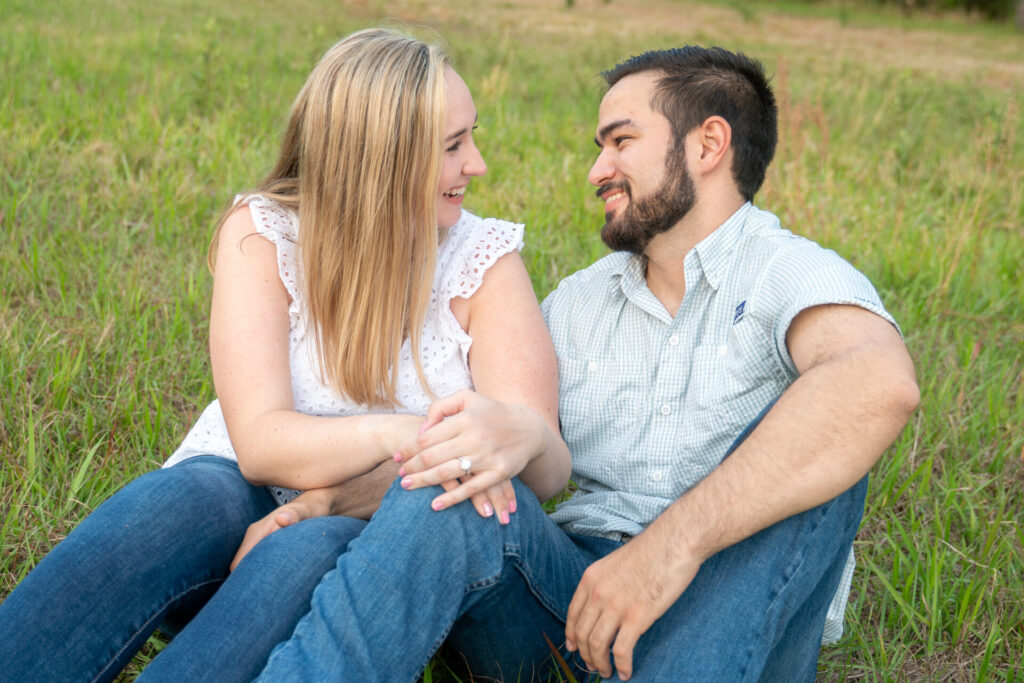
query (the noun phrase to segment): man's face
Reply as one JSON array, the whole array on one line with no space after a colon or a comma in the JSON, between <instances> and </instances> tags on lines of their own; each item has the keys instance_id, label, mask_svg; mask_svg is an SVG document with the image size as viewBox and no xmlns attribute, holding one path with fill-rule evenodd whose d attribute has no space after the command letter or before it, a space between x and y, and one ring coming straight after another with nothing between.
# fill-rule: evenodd
<instances>
[{"instance_id":1,"label":"man's face","mask_svg":"<svg viewBox=\"0 0 1024 683\"><path fill-rule=\"evenodd\" d=\"M602 239L610 248L641 254L654 236L671 228L692 208L696 200L695 188L687 169L683 141L677 147L668 120L649 106L660 74L647 72L625 77L616 83L601 101L596 139L601 151L588 176L589 181L598 187L597 194L605 203L605 223L601 232Z\"/></svg>"}]
</instances>

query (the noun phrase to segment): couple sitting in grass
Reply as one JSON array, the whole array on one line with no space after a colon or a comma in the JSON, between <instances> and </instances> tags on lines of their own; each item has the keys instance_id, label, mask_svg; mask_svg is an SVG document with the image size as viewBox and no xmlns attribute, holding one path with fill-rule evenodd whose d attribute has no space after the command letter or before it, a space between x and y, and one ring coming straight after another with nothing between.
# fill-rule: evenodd
<instances>
[{"instance_id":1,"label":"couple sitting in grass","mask_svg":"<svg viewBox=\"0 0 1024 683\"><path fill-rule=\"evenodd\" d=\"M157 627L175 636L143 672L142 680L414 681L439 647L475 675L514 681L573 674L578 680L814 680L819 644L838 637L852 573L851 544L862 514L868 471L901 430L918 402L914 371L899 332L869 281L836 254L783 230L775 216L751 204L775 151L776 102L760 63L725 50L692 47L642 54L610 69L596 124L597 157L588 175L606 209L602 237L614 253L562 282L539 308L520 255L524 226L462 210L471 181L487 170L473 137L477 112L468 88L438 48L391 31L367 29L341 40L317 64L295 102L276 165L259 187L237 197L217 227L210 254L214 277L209 348L217 395L164 468L135 480L99 507L40 563L0 606L0 655L6 680L112 680ZM576 490L548 516L540 504L563 490L571 477Z\"/></svg>"}]
</instances>

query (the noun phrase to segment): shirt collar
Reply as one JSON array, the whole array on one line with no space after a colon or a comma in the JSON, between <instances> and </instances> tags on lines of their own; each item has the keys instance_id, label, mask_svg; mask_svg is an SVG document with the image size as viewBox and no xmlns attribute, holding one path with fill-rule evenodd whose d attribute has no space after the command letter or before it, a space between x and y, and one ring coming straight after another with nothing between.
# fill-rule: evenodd
<instances>
[{"instance_id":1,"label":"shirt collar","mask_svg":"<svg viewBox=\"0 0 1024 683\"><path fill-rule=\"evenodd\" d=\"M713 289L717 290L720 284L728 274L736 254L736 245L745 225L747 217L752 206L751 202L746 202L723 223L694 247L699 257L700 265L708 282Z\"/></svg>"},{"instance_id":2,"label":"shirt collar","mask_svg":"<svg viewBox=\"0 0 1024 683\"><path fill-rule=\"evenodd\" d=\"M647 261L645 256L628 253L623 253L623 257L618 263L614 273L619 276L619 287L624 296L642 310L667 323L671 323L672 317L648 288L646 280L646 273Z\"/></svg>"},{"instance_id":3,"label":"shirt collar","mask_svg":"<svg viewBox=\"0 0 1024 683\"><path fill-rule=\"evenodd\" d=\"M752 206L751 202L746 202L722 224L695 246L698 264L711 287L716 290L728 274L736 253L736 245L745 225L747 217ZM649 290L646 281L646 258L640 255L624 253L613 272L620 276L619 281L621 290L626 297L638 305L661 317L665 309Z\"/></svg>"},{"instance_id":4,"label":"shirt collar","mask_svg":"<svg viewBox=\"0 0 1024 683\"><path fill-rule=\"evenodd\" d=\"M620 286L624 294L628 296L633 295L646 288L646 260L643 256L630 253L625 258L620 261L617 272L620 276Z\"/></svg>"}]
</instances>

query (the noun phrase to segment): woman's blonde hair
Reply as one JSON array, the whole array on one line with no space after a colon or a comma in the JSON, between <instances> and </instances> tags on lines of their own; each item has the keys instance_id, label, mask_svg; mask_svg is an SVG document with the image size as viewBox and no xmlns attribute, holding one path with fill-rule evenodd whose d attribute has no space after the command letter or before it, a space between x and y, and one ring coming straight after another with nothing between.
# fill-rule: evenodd
<instances>
[{"instance_id":1,"label":"woman's blonde hair","mask_svg":"<svg viewBox=\"0 0 1024 683\"><path fill-rule=\"evenodd\" d=\"M267 178L250 194L260 194L298 212L302 289L326 383L353 401L370 406L398 405L395 369L404 338L410 337L416 370L423 388L432 396L418 355L420 331L429 300L438 246L436 203L441 170L446 119L445 54L441 49L390 29L368 29L350 35L329 49L312 72L293 105L277 162ZM219 224L211 245L211 256L216 247Z\"/></svg>"}]
</instances>

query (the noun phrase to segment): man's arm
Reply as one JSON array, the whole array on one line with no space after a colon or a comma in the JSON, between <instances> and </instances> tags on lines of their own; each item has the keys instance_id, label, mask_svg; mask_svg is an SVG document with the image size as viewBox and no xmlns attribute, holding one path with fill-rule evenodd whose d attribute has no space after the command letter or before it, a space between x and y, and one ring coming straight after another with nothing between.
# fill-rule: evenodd
<instances>
[{"instance_id":1,"label":"man's arm","mask_svg":"<svg viewBox=\"0 0 1024 683\"><path fill-rule=\"evenodd\" d=\"M386 461L370 472L334 486L304 491L292 501L278 508L263 518L249 525L244 538L229 567L232 571L246 554L263 538L284 527L312 517L335 515L369 519L379 506L382 499L397 474L399 465L392 461Z\"/></svg>"},{"instance_id":2,"label":"man's arm","mask_svg":"<svg viewBox=\"0 0 1024 683\"><path fill-rule=\"evenodd\" d=\"M920 399L912 362L899 335L890 323L869 311L853 306L826 305L806 309L793 319L787 333L787 346L800 375L744 443L724 462L665 511L647 529L628 544L587 568L569 607L566 634L569 649L578 649L586 662L608 678L612 673L608 653L611 647L620 677L624 680L632 675L632 651L638 639L682 594L705 559L779 521L830 500L857 483L901 432Z\"/></svg>"},{"instance_id":3,"label":"man's arm","mask_svg":"<svg viewBox=\"0 0 1024 683\"><path fill-rule=\"evenodd\" d=\"M345 516L368 520L378 508L383 497L396 477L399 465L393 461L386 461L375 469L364 475L323 490L327 496L330 506L329 515Z\"/></svg>"}]
</instances>

